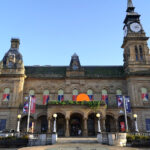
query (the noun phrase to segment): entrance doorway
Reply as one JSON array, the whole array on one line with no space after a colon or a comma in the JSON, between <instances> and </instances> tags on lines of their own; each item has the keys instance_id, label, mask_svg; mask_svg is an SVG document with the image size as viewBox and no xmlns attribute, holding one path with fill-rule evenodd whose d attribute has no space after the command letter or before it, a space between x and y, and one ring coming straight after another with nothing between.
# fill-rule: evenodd
<instances>
[{"instance_id":1,"label":"entrance doorway","mask_svg":"<svg viewBox=\"0 0 150 150\"><path fill-rule=\"evenodd\" d=\"M116 132L116 122L114 118L115 117L109 116L111 115L106 115L105 128L106 126L106 132Z\"/></svg>"},{"instance_id":2,"label":"entrance doorway","mask_svg":"<svg viewBox=\"0 0 150 150\"><path fill-rule=\"evenodd\" d=\"M38 117L36 123L36 131L39 133L46 133L48 128L47 116L45 115L41 115L43 116Z\"/></svg>"},{"instance_id":3,"label":"entrance doorway","mask_svg":"<svg viewBox=\"0 0 150 150\"><path fill-rule=\"evenodd\" d=\"M82 125L82 121L83 119L81 114L77 113L73 114L72 114L70 118L70 135L73 136L82 136L82 130L83 132Z\"/></svg>"},{"instance_id":4,"label":"entrance doorway","mask_svg":"<svg viewBox=\"0 0 150 150\"><path fill-rule=\"evenodd\" d=\"M47 116L43 116L39 119L41 119L41 133L46 133L48 128Z\"/></svg>"},{"instance_id":5,"label":"entrance doorway","mask_svg":"<svg viewBox=\"0 0 150 150\"><path fill-rule=\"evenodd\" d=\"M63 114L59 113L57 113L57 133L59 137L64 137L65 135L66 122L65 117Z\"/></svg>"},{"instance_id":6,"label":"entrance doorway","mask_svg":"<svg viewBox=\"0 0 150 150\"><path fill-rule=\"evenodd\" d=\"M88 117L87 126L88 124L88 136L95 136L96 135L95 132L96 134L95 128L96 118L96 114L95 113L91 113Z\"/></svg>"},{"instance_id":7,"label":"entrance doorway","mask_svg":"<svg viewBox=\"0 0 150 150\"><path fill-rule=\"evenodd\" d=\"M123 115L119 117L118 120L119 131L121 132L125 132L126 128L125 123L125 117ZM132 128L132 123L130 118L128 116L127 118L128 126L128 130L130 131L134 130Z\"/></svg>"},{"instance_id":8,"label":"entrance doorway","mask_svg":"<svg viewBox=\"0 0 150 150\"><path fill-rule=\"evenodd\" d=\"M20 127L20 131L23 132L27 132L27 122L28 116L23 116L25 117L21 118ZM33 117L30 116L29 130L30 133L32 131L31 126L32 128Z\"/></svg>"}]
</instances>

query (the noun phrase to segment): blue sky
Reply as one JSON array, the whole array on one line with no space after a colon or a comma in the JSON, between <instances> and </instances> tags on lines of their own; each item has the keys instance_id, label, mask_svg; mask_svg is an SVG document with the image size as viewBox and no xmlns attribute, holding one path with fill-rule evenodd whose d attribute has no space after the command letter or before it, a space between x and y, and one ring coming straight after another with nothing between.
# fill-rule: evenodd
<instances>
[{"instance_id":1,"label":"blue sky","mask_svg":"<svg viewBox=\"0 0 150 150\"><path fill-rule=\"evenodd\" d=\"M121 49L123 38L123 21L125 17L126 13L127 4L127 0L0 0L0 19L1 17L0 26L0 60L1 60L10 47L10 38L15 37L20 38L21 43L20 48L20 52L22 53L25 66L26 65L69 65L71 56L75 51L79 56L81 65L123 65L123 49ZM149 8L150 4L150 0L133 0L134 6L136 7L135 11L141 14L141 21L144 29L149 37L150 35L150 10ZM148 44L150 45L150 41Z\"/></svg>"}]
</instances>

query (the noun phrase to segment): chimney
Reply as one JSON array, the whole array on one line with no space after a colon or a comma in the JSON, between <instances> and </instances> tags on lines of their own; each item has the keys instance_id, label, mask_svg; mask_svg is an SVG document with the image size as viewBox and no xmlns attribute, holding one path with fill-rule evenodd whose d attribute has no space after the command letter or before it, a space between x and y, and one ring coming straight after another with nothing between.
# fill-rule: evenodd
<instances>
[{"instance_id":1,"label":"chimney","mask_svg":"<svg viewBox=\"0 0 150 150\"><path fill-rule=\"evenodd\" d=\"M20 39L14 38L12 38L11 41L11 48L19 49L20 41Z\"/></svg>"}]
</instances>

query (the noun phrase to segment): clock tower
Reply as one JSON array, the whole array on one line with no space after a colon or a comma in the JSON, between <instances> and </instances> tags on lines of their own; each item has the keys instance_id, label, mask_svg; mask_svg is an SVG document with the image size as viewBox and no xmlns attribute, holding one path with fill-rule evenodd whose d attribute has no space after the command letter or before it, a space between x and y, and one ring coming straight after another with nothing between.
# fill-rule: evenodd
<instances>
[{"instance_id":1,"label":"clock tower","mask_svg":"<svg viewBox=\"0 0 150 150\"><path fill-rule=\"evenodd\" d=\"M149 49L147 43L148 38L145 33L141 23L140 20L140 16L136 11L135 13L135 8L133 5L132 0L128 0L127 5L127 11L126 9L127 14L124 21L124 40L122 46L123 49L124 47L124 65L126 73L144 71L146 71L150 69L150 60Z\"/></svg>"}]
</instances>

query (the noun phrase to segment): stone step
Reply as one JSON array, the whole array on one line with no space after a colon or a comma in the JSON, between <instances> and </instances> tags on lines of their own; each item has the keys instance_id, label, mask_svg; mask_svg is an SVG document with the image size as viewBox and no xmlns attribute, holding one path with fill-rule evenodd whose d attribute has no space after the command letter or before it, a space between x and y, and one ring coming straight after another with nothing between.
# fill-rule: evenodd
<instances>
[{"instance_id":1,"label":"stone step","mask_svg":"<svg viewBox=\"0 0 150 150\"><path fill-rule=\"evenodd\" d=\"M89 138L75 137L77 138L73 137L68 137L70 138L59 138L57 139L57 143L62 143L60 144L67 143L98 143L97 140L97 138Z\"/></svg>"}]
</instances>

